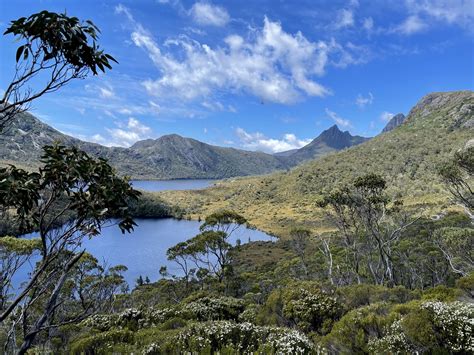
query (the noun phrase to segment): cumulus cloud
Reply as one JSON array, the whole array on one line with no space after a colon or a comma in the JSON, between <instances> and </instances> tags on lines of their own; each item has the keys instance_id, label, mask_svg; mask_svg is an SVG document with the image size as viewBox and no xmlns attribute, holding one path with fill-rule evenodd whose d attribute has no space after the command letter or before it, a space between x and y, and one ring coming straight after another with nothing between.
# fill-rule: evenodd
<instances>
[{"instance_id":1,"label":"cumulus cloud","mask_svg":"<svg viewBox=\"0 0 474 355\"><path fill-rule=\"evenodd\" d=\"M262 29L254 29L245 37L235 34L224 37L224 45L213 47L192 39L185 35L169 39L161 45L156 42L151 33L134 21L135 28L130 37L135 45L145 50L147 54L159 71L160 75L157 79L148 79L142 83L149 93L161 98L172 97L187 101L203 98L207 100L216 92L246 93L255 96L264 101L286 104L294 103L306 96L324 96L330 94L330 90L316 81L316 77L323 76L328 65L342 67L363 62L367 54L363 48L350 43L342 45L333 40L325 41L310 41L300 31L295 34L287 33L280 24L265 17Z\"/></svg>"},{"instance_id":2,"label":"cumulus cloud","mask_svg":"<svg viewBox=\"0 0 474 355\"><path fill-rule=\"evenodd\" d=\"M312 139L301 139L297 138L295 134L290 133L284 134L284 136L280 139L269 138L260 132L250 133L241 128L237 128L235 132L241 143L241 146L247 149L255 150L270 153L274 153L300 148L310 143Z\"/></svg>"},{"instance_id":3,"label":"cumulus cloud","mask_svg":"<svg viewBox=\"0 0 474 355\"><path fill-rule=\"evenodd\" d=\"M151 133L151 128L143 124L136 118L130 117L126 124L119 124L119 128L107 129L107 130L111 137L111 140L107 140L102 138L102 142L99 143L107 145L130 147L134 143L138 141L149 137ZM101 139L100 135L96 135L96 141Z\"/></svg>"},{"instance_id":4,"label":"cumulus cloud","mask_svg":"<svg viewBox=\"0 0 474 355\"><path fill-rule=\"evenodd\" d=\"M286 33L278 23L265 18L263 30L257 32L254 42L246 42L243 37L236 35L228 36L225 40L227 47L214 49L184 36L166 42L165 47L176 47L182 51L184 59L180 60L175 58L169 53L164 54L148 32L139 27L132 34L132 40L138 46L145 49L152 60L162 73L162 77L156 80L146 80L144 84L149 93L161 96L173 94L189 100L201 97L208 97L214 90L225 89L232 91L243 91L254 95L264 100L285 104L297 101L302 94L313 96L323 96L329 94L329 90L313 80L311 76L324 74L330 51L341 49L334 43L310 42L300 33L293 35Z\"/></svg>"},{"instance_id":5,"label":"cumulus cloud","mask_svg":"<svg viewBox=\"0 0 474 355\"><path fill-rule=\"evenodd\" d=\"M383 112L382 112L380 116L380 120L384 122L388 122L393 118L394 114L386 111L385 111Z\"/></svg>"},{"instance_id":6,"label":"cumulus cloud","mask_svg":"<svg viewBox=\"0 0 474 355\"><path fill-rule=\"evenodd\" d=\"M220 27L225 25L229 22L230 18L229 14L223 7L217 6L207 2L196 2L189 11L189 13L195 22L201 25L214 26Z\"/></svg>"},{"instance_id":7,"label":"cumulus cloud","mask_svg":"<svg viewBox=\"0 0 474 355\"><path fill-rule=\"evenodd\" d=\"M357 106L361 107L359 108L364 108L364 107L373 103L373 99L374 99L373 95L370 91L368 94L368 96L364 97L363 95L359 94L357 97L355 102Z\"/></svg>"},{"instance_id":8,"label":"cumulus cloud","mask_svg":"<svg viewBox=\"0 0 474 355\"><path fill-rule=\"evenodd\" d=\"M334 112L326 108L325 111L328 117L330 117L337 125L341 127L346 128L352 127L350 120L342 118Z\"/></svg>"}]
</instances>

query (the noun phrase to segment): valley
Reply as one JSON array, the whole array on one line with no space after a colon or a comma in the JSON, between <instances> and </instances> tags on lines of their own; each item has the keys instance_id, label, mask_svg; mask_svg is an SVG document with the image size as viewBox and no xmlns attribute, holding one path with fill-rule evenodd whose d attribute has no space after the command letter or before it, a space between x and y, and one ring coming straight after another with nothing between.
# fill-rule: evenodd
<instances>
[{"instance_id":1,"label":"valley","mask_svg":"<svg viewBox=\"0 0 474 355\"><path fill-rule=\"evenodd\" d=\"M0 351L8 355L64 354L79 355L269 354L326 355L353 354L474 354L474 79L472 28L474 8L464 1L270 1L246 2L191 0L77 2L27 0L0 4L1 49L0 108Z\"/></svg>"},{"instance_id":2,"label":"valley","mask_svg":"<svg viewBox=\"0 0 474 355\"><path fill-rule=\"evenodd\" d=\"M427 95L412 109L403 125L389 132L380 135L356 147L306 163L288 172L282 172L272 175L228 180L215 187L200 191L190 191L160 194L168 203L178 205L194 218L208 214L215 210L223 208L233 209L245 215L253 224L270 233L287 236L291 228L298 226L308 228L317 233L325 232L334 228L327 222L324 211L316 207L316 203L324 193L348 183L355 177L376 171L383 175L387 180L389 193L402 196L406 206L416 210L422 210L427 217L445 208L447 195L436 173L437 164L468 144L474 137L474 92L437 93Z\"/></svg>"}]
</instances>

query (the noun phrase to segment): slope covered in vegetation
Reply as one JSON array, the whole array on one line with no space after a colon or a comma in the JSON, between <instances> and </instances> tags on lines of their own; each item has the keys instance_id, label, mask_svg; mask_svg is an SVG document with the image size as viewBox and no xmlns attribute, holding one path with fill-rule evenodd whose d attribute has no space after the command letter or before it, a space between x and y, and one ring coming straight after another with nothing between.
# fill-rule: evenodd
<instances>
[{"instance_id":1,"label":"slope covered in vegetation","mask_svg":"<svg viewBox=\"0 0 474 355\"><path fill-rule=\"evenodd\" d=\"M458 92L436 93L425 96L410 112L405 122L394 130L380 135L360 145L305 164L290 171L257 177L227 180L212 188L201 191L192 191L165 193L161 195L170 203L179 205L196 218L210 213L221 208L229 208L244 214L251 223L264 230L279 235L285 235L293 225L301 225L317 231L323 231L332 227L323 222L325 213L314 205L323 193L352 181L355 177L374 172L381 174L387 180L390 194L402 196L406 205L426 207L428 214L432 206L445 207L449 204L446 193L437 174L437 166L455 152L465 146L469 140L474 139L474 94L471 90Z\"/></svg>"}]
</instances>

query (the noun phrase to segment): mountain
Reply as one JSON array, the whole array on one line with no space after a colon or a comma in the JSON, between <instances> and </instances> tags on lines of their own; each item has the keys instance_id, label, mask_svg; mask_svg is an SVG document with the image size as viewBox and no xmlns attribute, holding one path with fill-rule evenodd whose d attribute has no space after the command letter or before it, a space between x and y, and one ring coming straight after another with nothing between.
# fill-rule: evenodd
<instances>
[{"instance_id":1,"label":"mountain","mask_svg":"<svg viewBox=\"0 0 474 355\"><path fill-rule=\"evenodd\" d=\"M400 113L391 118L389 122L387 124L382 131L382 133L388 132L399 126L405 121L406 117L404 114Z\"/></svg>"},{"instance_id":2,"label":"mountain","mask_svg":"<svg viewBox=\"0 0 474 355\"><path fill-rule=\"evenodd\" d=\"M351 135L347 132L341 132L336 125L327 130L305 147L275 155L224 147L213 146L190 138L185 138L175 134L163 136L157 139L147 139L136 143L129 148L107 147L97 144L83 141L65 134L42 122L34 116L28 113L21 113L13 123L11 127L0 135L0 164L14 163L27 169L32 169L39 166L42 152L42 146L56 142L61 142L67 145L74 145L94 156L106 158L117 170L120 174L130 176L136 179L175 179L198 178L213 178L218 179L239 176L259 175L290 168L303 161L316 158L333 151L342 149L363 142L366 138Z\"/></svg>"},{"instance_id":3,"label":"mountain","mask_svg":"<svg viewBox=\"0 0 474 355\"><path fill-rule=\"evenodd\" d=\"M162 178L217 178L263 174L286 168L286 165L277 158L269 154L215 146L211 145L190 138L186 138L173 134L160 137L156 140L150 139L138 142L129 148L130 154L143 162L146 173L141 175L153 177L158 176ZM116 159L111 159L112 164L116 163Z\"/></svg>"},{"instance_id":4,"label":"mountain","mask_svg":"<svg viewBox=\"0 0 474 355\"><path fill-rule=\"evenodd\" d=\"M371 138L367 138L358 136L353 136L347 131L341 131L336 124L323 132L311 142L302 148L285 152L279 153L278 156L285 157L288 163L294 165L304 161L318 158L329 153L351 147L362 143Z\"/></svg>"},{"instance_id":5,"label":"mountain","mask_svg":"<svg viewBox=\"0 0 474 355\"><path fill-rule=\"evenodd\" d=\"M121 148L109 148L93 143L85 142L62 133L48 125L42 122L34 116L28 113L20 113L17 117L7 129L0 134L0 160L4 163L14 163L29 168L33 168L39 165L39 160L42 153L41 147L59 141L67 145L75 145L89 153L107 158L111 152L118 153L124 150Z\"/></svg>"},{"instance_id":6,"label":"mountain","mask_svg":"<svg viewBox=\"0 0 474 355\"><path fill-rule=\"evenodd\" d=\"M474 138L474 91L459 91L457 92L434 93L424 97L412 108L403 124L392 130L351 148L302 164L291 170L258 177L235 179L202 191L177 192L160 194L168 203L177 205L186 210L191 217L205 216L219 208L228 208L244 215L251 224L264 231L283 236L288 235L288 229L294 226L300 226L311 229L316 234L333 228L326 220L324 211L316 207L315 203L324 191L329 191L338 186L352 182L354 178L367 173L377 173L383 175L387 182L388 194L398 194L403 198L406 208L410 206L427 215L432 211L437 214L446 204L447 196L437 173L437 167Z\"/></svg>"},{"instance_id":7,"label":"mountain","mask_svg":"<svg viewBox=\"0 0 474 355\"><path fill-rule=\"evenodd\" d=\"M141 179L220 178L262 174L286 168L285 164L276 157L269 154L214 146L200 142L196 140L175 135L167 135L155 140L149 139L138 142L129 148L107 147L98 144L86 142L64 134L42 122L29 113L22 113L13 123L11 127L0 135L0 160L3 164L12 163L31 169L38 166L42 150L42 146L56 142L61 142L67 145L74 145L90 154L108 159L111 165L115 167L119 173Z\"/></svg>"}]
</instances>

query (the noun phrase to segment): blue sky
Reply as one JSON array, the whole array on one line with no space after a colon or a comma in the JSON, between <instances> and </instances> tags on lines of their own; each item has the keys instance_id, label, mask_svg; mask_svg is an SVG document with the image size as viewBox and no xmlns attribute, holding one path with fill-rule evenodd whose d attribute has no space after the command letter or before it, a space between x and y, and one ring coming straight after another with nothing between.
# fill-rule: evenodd
<instances>
[{"instance_id":1,"label":"blue sky","mask_svg":"<svg viewBox=\"0 0 474 355\"><path fill-rule=\"evenodd\" d=\"M429 92L474 89L474 4L473 0L367 1L359 0L263 1L212 1L156 0L89 1L16 0L12 2L0 1L0 29L3 33L10 20L46 9L92 20L101 30L100 44L121 63L106 74L72 82L60 91L41 98L34 103L32 113L62 132L87 140L109 145L129 146L137 140L175 133L213 144L273 152L301 147L334 123L354 134L369 136L378 134L392 114L405 113L423 96ZM15 49L18 45L11 36L4 36L0 43L0 90L7 86L13 75Z\"/></svg>"}]
</instances>

